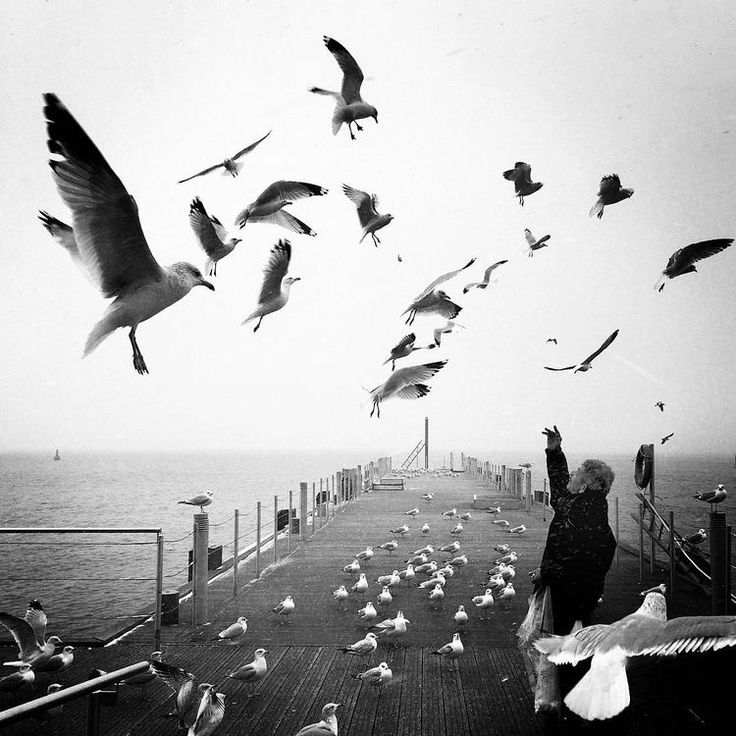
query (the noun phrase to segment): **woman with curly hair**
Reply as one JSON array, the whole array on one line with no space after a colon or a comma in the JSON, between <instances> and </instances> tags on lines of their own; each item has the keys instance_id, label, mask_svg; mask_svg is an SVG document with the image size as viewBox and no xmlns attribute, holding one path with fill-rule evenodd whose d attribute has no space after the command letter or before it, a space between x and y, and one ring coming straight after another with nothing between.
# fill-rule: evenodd
<instances>
[{"instance_id":1,"label":"woman with curly hair","mask_svg":"<svg viewBox=\"0 0 736 736\"><path fill-rule=\"evenodd\" d=\"M608 522L608 506L606 498L614 479L614 473L606 463L600 460L585 460L573 474L569 473L566 458L561 448L562 436L555 425L553 430L545 428L547 469L550 483L550 502L554 511L540 568L533 576L534 585L548 585L550 590L555 634L568 634L577 620L581 621L584 626L589 625L592 613L603 591L605 578L615 553L616 542Z\"/></svg>"}]
</instances>

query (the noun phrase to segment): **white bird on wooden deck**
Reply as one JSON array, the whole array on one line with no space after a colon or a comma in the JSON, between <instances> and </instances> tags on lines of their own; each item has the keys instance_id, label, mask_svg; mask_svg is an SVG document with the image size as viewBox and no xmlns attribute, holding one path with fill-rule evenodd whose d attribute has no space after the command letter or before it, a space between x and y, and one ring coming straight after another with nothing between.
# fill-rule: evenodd
<instances>
[{"instance_id":1,"label":"white bird on wooden deck","mask_svg":"<svg viewBox=\"0 0 736 736\"><path fill-rule=\"evenodd\" d=\"M423 547L414 551L413 555L417 556L425 554L430 556L434 551L434 547L430 544L428 544Z\"/></svg>"},{"instance_id":2,"label":"white bird on wooden deck","mask_svg":"<svg viewBox=\"0 0 736 736\"><path fill-rule=\"evenodd\" d=\"M259 681L265 677L268 668L265 656L269 651L262 648L257 648L254 653L254 658L252 662L243 665L229 673L227 677L236 681L254 686Z\"/></svg>"},{"instance_id":3,"label":"white bird on wooden deck","mask_svg":"<svg viewBox=\"0 0 736 736\"><path fill-rule=\"evenodd\" d=\"M379 595L377 602L379 606L383 605L387 605L392 602L393 598L388 586L383 586L382 592Z\"/></svg>"},{"instance_id":4,"label":"white bird on wooden deck","mask_svg":"<svg viewBox=\"0 0 736 736\"><path fill-rule=\"evenodd\" d=\"M386 619L373 627L379 630L378 635L383 637L384 639L392 641L395 645L396 640L404 636L407 632L407 624L411 622L404 617L403 611L398 611L395 619Z\"/></svg>"},{"instance_id":5,"label":"white bird on wooden deck","mask_svg":"<svg viewBox=\"0 0 736 736\"><path fill-rule=\"evenodd\" d=\"M357 614L360 619L364 622L369 622L376 618L378 614L372 602L368 601L364 607L358 610Z\"/></svg>"},{"instance_id":6,"label":"white bird on wooden deck","mask_svg":"<svg viewBox=\"0 0 736 736\"><path fill-rule=\"evenodd\" d=\"M398 570L393 570L391 574L380 576L377 578L376 582L383 586L391 587L396 586L400 583L401 579Z\"/></svg>"},{"instance_id":7,"label":"white bird on wooden deck","mask_svg":"<svg viewBox=\"0 0 736 736\"><path fill-rule=\"evenodd\" d=\"M365 596L369 586L365 573L360 573L358 581L351 587L350 591L360 594L361 596Z\"/></svg>"},{"instance_id":8,"label":"white bird on wooden deck","mask_svg":"<svg viewBox=\"0 0 736 736\"><path fill-rule=\"evenodd\" d=\"M151 660L150 664L151 668L176 695L175 711L171 715L178 717L180 730L188 729L195 722L199 704L199 694L196 677L192 674L181 668L156 660Z\"/></svg>"},{"instance_id":9,"label":"white bird on wooden deck","mask_svg":"<svg viewBox=\"0 0 736 736\"><path fill-rule=\"evenodd\" d=\"M213 492L207 490L205 493L197 495L189 499L179 501L176 503L194 506L198 506L200 510L200 513L204 513L204 507L210 505L213 501Z\"/></svg>"},{"instance_id":10,"label":"white bird on wooden deck","mask_svg":"<svg viewBox=\"0 0 736 736\"><path fill-rule=\"evenodd\" d=\"M406 569L399 572L400 579L405 580L409 583L415 576L414 567L412 563L408 563Z\"/></svg>"},{"instance_id":11,"label":"white bird on wooden deck","mask_svg":"<svg viewBox=\"0 0 736 736\"><path fill-rule=\"evenodd\" d=\"M379 549L382 549L389 552L390 555L397 549L399 545L397 540L393 540L379 545Z\"/></svg>"},{"instance_id":12,"label":"white bird on wooden deck","mask_svg":"<svg viewBox=\"0 0 736 736\"><path fill-rule=\"evenodd\" d=\"M500 600L505 600L509 602L514 598L516 594L512 583L509 582L502 590L501 588L498 598Z\"/></svg>"},{"instance_id":13,"label":"white bird on wooden deck","mask_svg":"<svg viewBox=\"0 0 736 736\"><path fill-rule=\"evenodd\" d=\"M469 621L468 614L467 614L463 605L459 605L456 613L454 614L453 619L454 624L459 627L463 627L467 625Z\"/></svg>"},{"instance_id":14,"label":"white bird on wooden deck","mask_svg":"<svg viewBox=\"0 0 736 736\"><path fill-rule=\"evenodd\" d=\"M315 237L316 233L306 224L298 219L282 208L296 200L316 196L322 196L328 193L327 189L318 185L304 182L280 180L270 185L251 203L236 216L235 224L242 229L248 223L266 223L279 225L298 234L304 234Z\"/></svg>"},{"instance_id":15,"label":"white bird on wooden deck","mask_svg":"<svg viewBox=\"0 0 736 736\"><path fill-rule=\"evenodd\" d=\"M359 572L361 568L359 562L355 559L347 565L342 568L342 571L348 574L354 575Z\"/></svg>"},{"instance_id":16,"label":"white bird on wooden deck","mask_svg":"<svg viewBox=\"0 0 736 736\"><path fill-rule=\"evenodd\" d=\"M340 93L335 92L316 87L310 88L310 92L317 94L334 98L335 102L335 108L332 119L332 132L336 136L343 124L347 124L351 139L356 140L352 127L353 123L359 131L363 130L356 120L372 117L377 124L377 111L375 107L363 101L360 92L364 76L360 67L354 58L341 43L330 37L324 35L323 40L326 46L339 65L343 75Z\"/></svg>"},{"instance_id":17,"label":"white bird on wooden deck","mask_svg":"<svg viewBox=\"0 0 736 736\"><path fill-rule=\"evenodd\" d=\"M288 617L294 613L295 608L295 604L291 595L287 595L284 600L283 600L271 611L278 614L283 617L282 620L283 623L288 623Z\"/></svg>"},{"instance_id":18,"label":"white bird on wooden deck","mask_svg":"<svg viewBox=\"0 0 736 736\"><path fill-rule=\"evenodd\" d=\"M336 711L340 704L338 703L328 703L322 708L321 715L321 720L316 723L310 724L302 728L295 736L338 736L338 723L336 715Z\"/></svg>"},{"instance_id":19,"label":"white bird on wooden deck","mask_svg":"<svg viewBox=\"0 0 736 736\"><path fill-rule=\"evenodd\" d=\"M237 177L244 164L237 160L253 151L263 140L269 136L272 131L269 131L266 135L242 149L230 157L191 176L177 182L178 183L184 183L195 178L212 172L220 168L224 168L223 174L229 174L233 177Z\"/></svg>"},{"instance_id":20,"label":"white bird on wooden deck","mask_svg":"<svg viewBox=\"0 0 736 736\"><path fill-rule=\"evenodd\" d=\"M503 519L493 519L491 523L505 528L506 527L510 527L510 523L507 520Z\"/></svg>"},{"instance_id":21,"label":"white bird on wooden deck","mask_svg":"<svg viewBox=\"0 0 736 736\"><path fill-rule=\"evenodd\" d=\"M420 512L420 510L417 506L413 508L404 512L404 515L408 515L412 517L416 517Z\"/></svg>"},{"instance_id":22,"label":"white bird on wooden deck","mask_svg":"<svg viewBox=\"0 0 736 736\"><path fill-rule=\"evenodd\" d=\"M409 529L408 525L405 524L400 527L393 529L389 530L391 533L404 535L408 533Z\"/></svg>"},{"instance_id":23,"label":"white bird on wooden deck","mask_svg":"<svg viewBox=\"0 0 736 736\"><path fill-rule=\"evenodd\" d=\"M201 699L194 724L189 729L187 736L210 736L217 728L220 724L224 716L225 710L225 698L224 694L215 692L215 686L208 683L203 683L199 685L199 691L203 694Z\"/></svg>"},{"instance_id":24,"label":"white bird on wooden deck","mask_svg":"<svg viewBox=\"0 0 736 736\"><path fill-rule=\"evenodd\" d=\"M457 514L457 510L454 506L452 509L446 510L442 512L442 515L447 517L449 518L453 518L458 515Z\"/></svg>"},{"instance_id":25,"label":"white bird on wooden deck","mask_svg":"<svg viewBox=\"0 0 736 736\"><path fill-rule=\"evenodd\" d=\"M466 285L463 290L464 294L469 292L472 288L485 289L491 284L491 277L494 270L498 267L508 262L507 260L502 260L493 264L486 269L484 273L484 277L482 282L473 282Z\"/></svg>"},{"instance_id":26,"label":"white bird on wooden deck","mask_svg":"<svg viewBox=\"0 0 736 736\"><path fill-rule=\"evenodd\" d=\"M370 560L374 556L373 547L368 545L365 550L355 555L355 559L361 562L366 562Z\"/></svg>"},{"instance_id":27,"label":"white bird on wooden deck","mask_svg":"<svg viewBox=\"0 0 736 736\"><path fill-rule=\"evenodd\" d=\"M200 198L196 196L190 205L189 220L198 242L207 256L207 261L205 265L205 271L208 276L216 276L217 263L232 252L243 239L232 237L227 239L227 233L221 222L215 217L208 214Z\"/></svg>"},{"instance_id":28,"label":"white bird on wooden deck","mask_svg":"<svg viewBox=\"0 0 736 736\"><path fill-rule=\"evenodd\" d=\"M432 560L427 563L415 567L415 572L419 574L423 574L429 576L438 570L438 566L436 561Z\"/></svg>"},{"instance_id":29,"label":"white bird on wooden deck","mask_svg":"<svg viewBox=\"0 0 736 736\"><path fill-rule=\"evenodd\" d=\"M502 554L508 553L512 550L510 550L510 546L507 544L496 544L493 549L498 552Z\"/></svg>"},{"instance_id":30,"label":"white bird on wooden deck","mask_svg":"<svg viewBox=\"0 0 736 736\"><path fill-rule=\"evenodd\" d=\"M235 622L219 632L217 636L212 638L214 640L235 640L244 635L247 631L247 618L243 616L237 618L236 622Z\"/></svg>"},{"instance_id":31,"label":"white bird on wooden deck","mask_svg":"<svg viewBox=\"0 0 736 736\"><path fill-rule=\"evenodd\" d=\"M159 265L150 250L141 226L135 201L93 142L55 94L44 94L49 151L63 159L50 161L54 181L61 196L72 212L72 227L67 226L42 212L42 221L54 238L70 252L75 251L74 259L106 298L114 298L87 338L83 355L88 355L117 328L130 327L129 338L133 351L133 366L139 374L149 373L136 339L138 325L179 301L197 285L215 289L191 263L180 262L166 268Z\"/></svg>"},{"instance_id":32,"label":"white bird on wooden deck","mask_svg":"<svg viewBox=\"0 0 736 736\"><path fill-rule=\"evenodd\" d=\"M430 527L428 523L424 523L421 529L421 533L425 536L429 534L430 532Z\"/></svg>"},{"instance_id":33,"label":"white bird on wooden deck","mask_svg":"<svg viewBox=\"0 0 736 736\"><path fill-rule=\"evenodd\" d=\"M343 184L343 191L348 198L356 205L360 224L363 229L363 233L358 243L360 243L370 234L376 248L381 241L376 234L376 231L386 226L395 218L390 214L383 214L378 213L377 208L379 204L377 196L354 188L346 184Z\"/></svg>"},{"instance_id":34,"label":"white bird on wooden deck","mask_svg":"<svg viewBox=\"0 0 736 736\"><path fill-rule=\"evenodd\" d=\"M483 595L473 597L472 601L477 608L481 611L485 611L492 607L495 603L491 588L488 588ZM481 615L481 619L485 618Z\"/></svg>"},{"instance_id":35,"label":"white bird on wooden deck","mask_svg":"<svg viewBox=\"0 0 736 736\"><path fill-rule=\"evenodd\" d=\"M442 585L438 584L429 592L428 598L435 606L439 604L442 608L445 595L444 590Z\"/></svg>"},{"instance_id":36,"label":"white bird on wooden deck","mask_svg":"<svg viewBox=\"0 0 736 736\"><path fill-rule=\"evenodd\" d=\"M5 693L12 694L17 702L26 699L20 694L27 693L31 698L33 695L33 690L35 679L35 674L30 664L26 663L22 663L17 671L0 679L0 692Z\"/></svg>"},{"instance_id":37,"label":"white bird on wooden deck","mask_svg":"<svg viewBox=\"0 0 736 736\"><path fill-rule=\"evenodd\" d=\"M467 521L471 520L472 516L470 512L465 512L459 516L459 520L468 522Z\"/></svg>"},{"instance_id":38,"label":"white bird on wooden deck","mask_svg":"<svg viewBox=\"0 0 736 736\"><path fill-rule=\"evenodd\" d=\"M381 687L390 683L392 679L392 671L388 666L386 662L381 662L378 666L370 669L362 673L356 673L351 676L355 678L375 687Z\"/></svg>"},{"instance_id":39,"label":"white bird on wooden deck","mask_svg":"<svg viewBox=\"0 0 736 736\"><path fill-rule=\"evenodd\" d=\"M341 584L337 589L333 591L332 595L337 602L344 603L344 601L348 599L349 594L345 586Z\"/></svg>"},{"instance_id":40,"label":"white bird on wooden deck","mask_svg":"<svg viewBox=\"0 0 736 736\"><path fill-rule=\"evenodd\" d=\"M378 644L376 634L369 632L364 638L350 645L344 647L340 647L340 650L352 655L356 655L362 657L367 656L377 649Z\"/></svg>"},{"instance_id":41,"label":"white bird on wooden deck","mask_svg":"<svg viewBox=\"0 0 736 736\"><path fill-rule=\"evenodd\" d=\"M447 359L436 362L402 368L392 372L389 378L383 383L377 386L370 391L373 406L370 415L371 417L375 411L380 419L380 403L392 398L399 398L408 400L421 398L429 393L430 389L425 383L435 375L448 363Z\"/></svg>"},{"instance_id":42,"label":"white bird on wooden deck","mask_svg":"<svg viewBox=\"0 0 736 736\"><path fill-rule=\"evenodd\" d=\"M493 590L497 592L504 588L506 586L506 582L504 578L499 574L495 574L490 577L487 584L489 589Z\"/></svg>"},{"instance_id":43,"label":"white bird on wooden deck","mask_svg":"<svg viewBox=\"0 0 736 736\"><path fill-rule=\"evenodd\" d=\"M726 499L728 494L723 484L718 484L717 489L696 494L693 497L698 500L709 503L711 507L711 511L713 511L716 504L720 503Z\"/></svg>"},{"instance_id":44,"label":"white bird on wooden deck","mask_svg":"<svg viewBox=\"0 0 736 736\"><path fill-rule=\"evenodd\" d=\"M508 584L509 581L514 579L516 573L514 565L510 564L508 565L504 565L498 574L502 577L504 581Z\"/></svg>"},{"instance_id":45,"label":"white bird on wooden deck","mask_svg":"<svg viewBox=\"0 0 736 736\"><path fill-rule=\"evenodd\" d=\"M628 658L638 656L670 656L685 652L691 653L713 651L736 645L736 619L732 616L692 616L675 618L668 621L664 585L646 591L644 601L637 611L610 625L601 624L586 627L566 636L545 638L534 641L534 646L556 664L574 664L592 657L590 670L565 698L565 703L572 711L586 720L605 719L615 716L629 706L630 696L626 672Z\"/></svg>"},{"instance_id":46,"label":"white bird on wooden deck","mask_svg":"<svg viewBox=\"0 0 736 736\"><path fill-rule=\"evenodd\" d=\"M464 566L468 564L468 557L464 554L453 558L449 560L445 563L454 567L459 567Z\"/></svg>"},{"instance_id":47,"label":"white bird on wooden deck","mask_svg":"<svg viewBox=\"0 0 736 736\"><path fill-rule=\"evenodd\" d=\"M418 584L417 587L424 590L430 590L439 585L444 588L446 584L446 579L443 573L439 571L435 571L429 579Z\"/></svg>"},{"instance_id":48,"label":"white bird on wooden deck","mask_svg":"<svg viewBox=\"0 0 736 736\"><path fill-rule=\"evenodd\" d=\"M439 655L446 659L449 662L451 670L457 668L457 659L464 654L464 647L460 638L460 634L456 632L453 635L452 641L434 652L434 654Z\"/></svg>"},{"instance_id":49,"label":"white bird on wooden deck","mask_svg":"<svg viewBox=\"0 0 736 736\"><path fill-rule=\"evenodd\" d=\"M512 551L498 558L494 562L495 565L514 563L518 560L518 556L516 552Z\"/></svg>"},{"instance_id":50,"label":"white bird on wooden deck","mask_svg":"<svg viewBox=\"0 0 736 736\"><path fill-rule=\"evenodd\" d=\"M496 515L500 513L501 512L501 508L502 507L499 506L495 507L490 507L485 511L488 513Z\"/></svg>"},{"instance_id":51,"label":"white bird on wooden deck","mask_svg":"<svg viewBox=\"0 0 736 736\"><path fill-rule=\"evenodd\" d=\"M527 529L525 525L523 524L522 524L515 527L508 529L508 533L513 534L520 535L524 533Z\"/></svg>"},{"instance_id":52,"label":"white bird on wooden deck","mask_svg":"<svg viewBox=\"0 0 736 736\"><path fill-rule=\"evenodd\" d=\"M406 561L407 563L412 565L417 566L425 564L429 561L428 555L425 553L421 553L423 554L415 555L407 560Z\"/></svg>"},{"instance_id":53,"label":"white bird on wooden deck","mask_svg":"<svg viewBox=\"0 0 736 736\"><path fill-rule=\"evenodd\" d=\"M48 660L40 664L35 664L33 667L36 672L49 672L58 673L70 667L74 660L74 654L75 648L72 646L65 646L61 653L52 655Z\"/></svg>"},{"instance_id":54,"label":"white bird on wooden deck","mask_svg":"<svg viewBox=\"0 0 736 736\"><path fill-rule=\"evenodd\" d=\"M440 551L445 552L449 554L454 554L460 550L461 546L459 542L456 540L451 543L443 546L440 549Z\"/></svg>"},{"instance_id":55,"label":"white bird on wooden deck","mask_svg":"<svg viewBox=\"0 0 736 736\"><path fill-rule=\"evenodd\" d=\"M434 496L434 493L424 493L421 498L426 502L429 504L432 500Z\"/></svg>"},{"instance_id":56,"label":"white bird on wooden deck","mask_svg":"<svg viewBox=\"0 0 736 736\"><path fill-rule=\"evenodd\" d=\"M451 529L449 533L454 535L458 535L462 534L463 530L463 527L461 523L459 523L452 529Z\"/></svg>"},{"instance_id":57,"label":"white bird on wooden deck","mask_svg":"<svg viewBox=\"0 0 736 736\"><path fill-rule=\"evenodd\" d=\"M4 666L20 666L25 663L37 666L49 660L54 654L56 646L63 643L59 637L51 636L47 641L45 637L47 622L47 617L42 605L37 599L32 599L23 618L4 612L0 612L0 623L8 629L18 647L18 662L4 662Z\"/></svg>"},{"instance_id":58,"label":"white bird on wooden deck","mask_svg":"<svg viewBox=\"0 0 736 736\"><path fill-rule=\"evenodd\" d=\"M264 278L256 309L240 324L244 325L258 318L254 331L258 330L264 317L283 308L289 300L291 287L301 277L293 277L287 276L291 255L291 246L288 240L280 240L271 250L269 259L264 270Z\"/></svg>"}]
</instances>

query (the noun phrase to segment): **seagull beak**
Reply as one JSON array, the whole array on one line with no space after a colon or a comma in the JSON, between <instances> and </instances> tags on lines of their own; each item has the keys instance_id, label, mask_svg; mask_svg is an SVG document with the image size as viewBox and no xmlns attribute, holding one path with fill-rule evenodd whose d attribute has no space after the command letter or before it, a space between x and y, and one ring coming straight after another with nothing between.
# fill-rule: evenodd
<instances>
[{"instance_id":1,"label":"seagull beak","mask_svg":"<svg viewBox=\"0 0 736 736\"><path fill-rule=\"evenodd\" d=\"M378 118L377 114L376 114L372 116L377 125L378 123Z\"/></svg>"},{"instance_id":2,"label":"seagull beak","mask_svg":"<svg viewBox=\"0 0 736 736\"><path fill-rule=\"evenodd\" d=\"M292 280L297 281L301 280L301 277L296 277Z\"/></svg>"},{"instance_id":3,"label":"seagull beak","mask_svg":"<svg viewBox=\"0 0 736 736\"><path fill-rule=\"evenodd\" d=\"M213 291L215 291L215 289L214 285L210 282L202 278L199 284L208 288Z\"/></svg>"}]
</instances>

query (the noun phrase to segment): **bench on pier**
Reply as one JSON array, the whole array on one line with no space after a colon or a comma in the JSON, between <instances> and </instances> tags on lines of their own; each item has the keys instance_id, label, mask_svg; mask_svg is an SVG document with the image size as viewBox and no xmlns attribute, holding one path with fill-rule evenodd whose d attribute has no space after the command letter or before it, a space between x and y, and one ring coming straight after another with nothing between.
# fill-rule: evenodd
<instances>
[{"instance_id":1,"label":"bench on pier","mask_svg":"<svg viewBox=\"0 0 736 736\"><path fill-rule=\"evenodd\" d=\"M485 510L489 508L493 508L500 506L502 510L517 510L523 508L523 500L509 495L481 495L474 494L472 505L474 509Z\"/></svg>"},{"instance_id":2,"label":"bench on pier","mask_svg":"<svg viewBox=\"0 0 736 736\"><path fill-rule=\"evenodd\" d=\"M384 490L397 491L404 490L404 479L400 477L383 477L377 482L372 482L371 490L375 491L378 490Z\"/></svg>"}]
</instances>

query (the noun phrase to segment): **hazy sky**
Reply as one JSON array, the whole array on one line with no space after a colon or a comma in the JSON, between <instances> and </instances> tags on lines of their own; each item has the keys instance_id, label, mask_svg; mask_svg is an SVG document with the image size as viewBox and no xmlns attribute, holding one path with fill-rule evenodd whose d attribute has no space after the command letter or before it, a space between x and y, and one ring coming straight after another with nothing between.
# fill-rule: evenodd
<instances>
[{"instance_id":1,"label":"hazy sky","mask_svg":"<svg viewBox=\"0 0 736 736\"><path fill-rule=\"evenodd\" d=\"M0 296L0 449L170 449L357 448L379 453L398 452L419 440L425 414L431 417L434 445L480 452L538 446L543 425L556 422L576 448L625 452L675 431L663 452L736 451L733 368L736 363L736 246L700 264L698 273L669 282L660 295L652 288L672 251L696 240L733 236L736 115L734 87L736 11L732 2L296 2L105 2L6 0L1 4L0 142L3 286ZM37 209L70 219L50 177L41 94L58 93L137 200L144 232L158 262L205 262L188 223L188 204L196 194L226 225L273 180L296 179L324 185L330 194L296 203L291 210L319 232L313 239L269 225L250 224L237 251L219 264L215 293L200 288L137 330L151 374L142 378L133 371L127 331L117 331L84 361L80 357L86 336L106 304L39 224ZM384 403L380 421L369 419L364 394L388 375L381 363L407 330L399 315L428 282L476 256L477 264L445 287L464 308L457 320L467 328L446 337L441 350L415 353L416 362L449 358L426 399ZM379 125L368 119L357 141L331 133L332 101L307 93L312 84L339 90L340 71L321 40L325 33L345 44L365 71L363 97L379 109ZM293 242L292 275L301 277L286 308L266 319L257 334L239 324L255 305L269 248L284 236ZM342 182L377 194L395 222L381 232L382 246L362 243L355 209L340 191ZM236 180L216 174L178 186L175 181L223 158L273 129ZM602 175L616 172L635 195L607 209L601 222L588 217ZM544 187L520 207L501 171L525 160ZM543 365L567 365L586 357L617 327L620 337L587 374L551 373ZM462 296L462 287L503 257L496 287ZM527 259L523 230L552 235L549 247ZM439 318L417 318L417 342L428 342ZM664 415L652 405L665 400Z\"/></svg>"}]
</instances>

